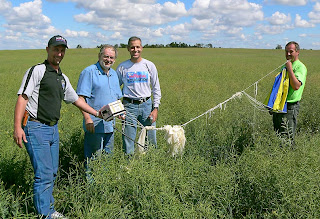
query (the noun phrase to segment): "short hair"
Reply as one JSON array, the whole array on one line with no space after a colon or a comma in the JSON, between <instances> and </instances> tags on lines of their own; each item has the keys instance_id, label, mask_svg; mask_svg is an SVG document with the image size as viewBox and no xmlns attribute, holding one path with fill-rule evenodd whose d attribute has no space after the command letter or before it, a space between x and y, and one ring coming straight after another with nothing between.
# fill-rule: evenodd
<instances>
[{"instance_id":1,"label":"short hair","mask_svg":"<svg viewBox=\"0 0 320 219\"><path fill-rule=\"evenodd\" d=\"M290 45L293 44L295 45L296 51L300 51L300 47L298 43L294 41L291 41L287 43L285 47L285 48Z\"/></svg>"},{"instance_id":2,"label":"short hair","mask_svg":"<svg viewBox=\"0 0 320 219\"><path fill-rule=\"evenodd\" d=\"M128 43L128 47L130 43L130 42L138 40L142 43L142 41L139 37L135 36L133 36L129 38Z\"/></svg>"},{"instance_id":3,"label":"short hair","mask_svg":"<svg viewBox=\"0 0 320 219\"><path fill-rule=\"evenodd\" d=\"M99 57L103 55L104 55L104 54L105 49L109 49L108 48L114 51L115 53L115 58L117 58L118 53L117 49L113 46L109 44L105 44L103 45L102 45L101 49L100 47Z\"/></svg>"}]
</instances>

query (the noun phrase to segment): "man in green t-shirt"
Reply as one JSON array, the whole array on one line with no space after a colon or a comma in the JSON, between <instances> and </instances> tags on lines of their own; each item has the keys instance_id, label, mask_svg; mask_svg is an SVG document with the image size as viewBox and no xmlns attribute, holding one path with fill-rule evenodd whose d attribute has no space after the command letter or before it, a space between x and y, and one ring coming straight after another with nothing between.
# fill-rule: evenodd
<instances>
[{"instance_id":1,"label":"man in green t-shirt","mask_svg":"<svg viewBox=\"0 0 320 219\"><path fill-rule=\"evenodd\" d=\"M289 75L289 80L290 84L287 99L287 113L273 113L273 123L275 131L276 131L283 136L288 136L293 142L295 134L297 125L297 119L299 111L300 102L305 85L307 73L307 69L305 65L299 60L299 56L300 48L299 44L293 41L286 44L285 50L285 54L287 61L285 66Z\"/></svg>"}]
</instances>

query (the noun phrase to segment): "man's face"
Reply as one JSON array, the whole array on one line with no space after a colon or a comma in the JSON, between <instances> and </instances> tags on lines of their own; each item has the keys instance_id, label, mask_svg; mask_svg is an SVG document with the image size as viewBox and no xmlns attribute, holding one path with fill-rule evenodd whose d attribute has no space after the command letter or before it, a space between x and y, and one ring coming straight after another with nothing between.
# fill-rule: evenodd
<instances>
[{"instance_id":1,"label":"man's face","mask_svg":"<svg viewBox=\"0 0 320 219\"><path fill-rule=\"evenodd\" d=\"M115 62L115 51L110 48L107 48L105 49L103 54L99 56L99 62L101 66L104 70L109 70Z\"/></svg>"},{"instance_id":2,"label":"man's face","mask_svg":"<svg viewBox=\"0 0 320 219\"><path fill-rule=\"evenodd\" d=\"M46 48L48 54L48 58L47 59L51 65L58 67L64 57L66 49L66 47L62 45L57 45L59 46L50 46Z\"/></svg>"},{"instance_id":3,"label":"man's face","mask_svg":"<svg viewBox=\"0 0 320 219\"><path fill-rule=\"evenodd\" d=\"M296 47L295 44L289 44L285 49L285 51L286 59L291 61L292 62L296 61L297 59L298 61L299 51L296 51Z\"/></svg>"},{"instance_id":4,"label":"man's face","mask_svg":"<svg viewBox=\"0 0 320 219\"><path fill-rule=\"evenodd\" d=\"M142 44L141 46L141 41L139 40L134 40L136 41L131 41L129 45L128 46L128 50L130 54L131 58L131 60L140 60L141 58L141 53L143 49Z\"/></svg>"}]
</instances>

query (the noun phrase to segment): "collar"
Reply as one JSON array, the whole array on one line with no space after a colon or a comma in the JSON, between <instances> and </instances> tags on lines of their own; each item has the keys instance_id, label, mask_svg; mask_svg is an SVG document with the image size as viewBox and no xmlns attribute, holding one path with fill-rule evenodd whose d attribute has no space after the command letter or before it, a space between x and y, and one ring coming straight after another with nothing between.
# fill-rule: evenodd
<instances>
[{"instance_id":1,"label":"collar","mask_svg":"<svg viewBox=\"0 0 320 219\"><path fill-rule=\"evenodd\" d=\"M58 74L58 75L62 75L62 72L59 66L58 71L57 73L56 69L53 68L48 61L49 60L46 60L42 63L46 65L46 71L54 72Z\"/></svg>"},{"instance_id":2,"label":"collar","mask_svg":"<svg viewBox=\"0 0 320 219\"><path fill-rule=\"evenodd\" d=\"M111 71L111 67L109 70L109 74L107 75L102 68L98 60L96 64L95 64L98 69L100 72L99 74L110 76L112 75Z\"/></svg>"}]
</instances>

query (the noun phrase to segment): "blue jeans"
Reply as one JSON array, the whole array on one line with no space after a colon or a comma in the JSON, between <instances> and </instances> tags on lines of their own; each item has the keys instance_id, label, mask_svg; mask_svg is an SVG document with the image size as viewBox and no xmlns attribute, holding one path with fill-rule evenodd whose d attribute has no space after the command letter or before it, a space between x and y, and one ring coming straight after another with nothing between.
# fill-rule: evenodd
<instances>
[{"instance_id":1,"label":"blue jeans","mask_svg":"<svg viewBox=\"0 0 320 219\"><path fill-rule=\"evenodd\" d=\"M140 104L136 103L131 103L125 100L124 101L123 103L125 108L127 112L124 128L124 135L122 135L123 144L123 148L126 153L129 154L133 154L134 152L134 141L136 137L137 127L137 120L144 126L156 126L156 122L155 122L151 124L151 122L149 118L149 116L152 110L152 101L150 97L147 101ZM147 133L148 139L150 143L156 146L157 142L156 141L156 130L148 130Z\"/></svg>"},{"instance_id":2,"label":"blue jeans","mask_svg":"<svg viewBox=\"0 0 320 219\"><path fill-rule=\"evenodd\" d=\"M59 138L58 125L50 126L40 123L32 121L28 121L24 129L26 136L28 142L24 144L28 153L33 167L34 173L34 182L33 187L34 199L34 203L37 213L44 216L51 215L54 211L54 199L52 194L55 180L57 175L59 159Z\"/></svg>"},{"instance_id":3,"label":"blue jeans","mask_svg":"<svg viewBox=\"0 0 320 219\"><path fill-rule=\"evenodd\" d=\"M95 133L85 132L84 143L84 154L86 159L88 158L92 158L92 157L97 151L101 150L101 153L103 149L106 153L111 153L113 149L114 145L114 136L113 132L109 133Z\"/></svg>"},{"instance_id":4,"label":"blue jeans","mask_svg":"<svg viewBox=\"0 0 320 219\"><path fill-rule=\"evenodd\" d=\"M114 136L113 132L109 133L95 133L85 132L84 143L84 153L86 160L85 164L86 168L86 176L89 182L93 182L93 179L91 175L91 170L88 166L89 161L93 159L96 152L98 151L102 152L103 151L109 154L111 154L113 150L114 144Z\"/></svg>"}]
</instances>

